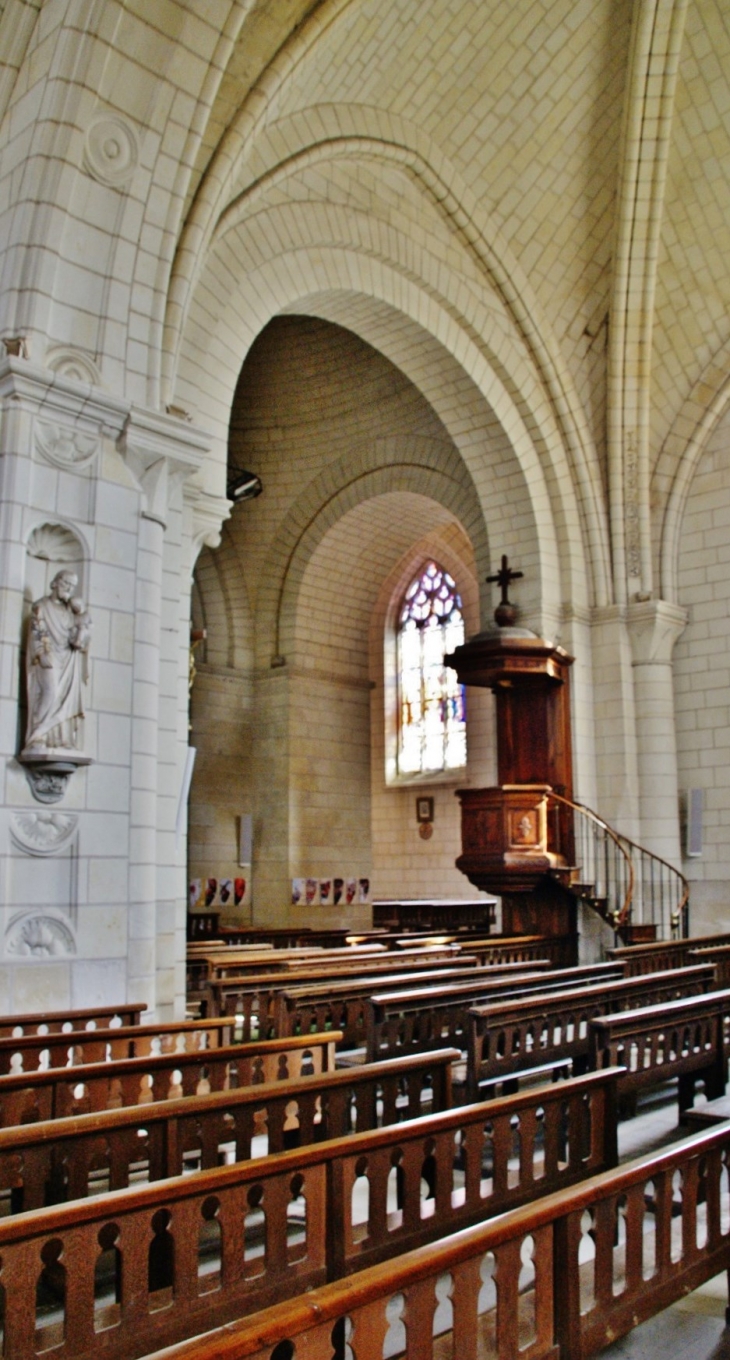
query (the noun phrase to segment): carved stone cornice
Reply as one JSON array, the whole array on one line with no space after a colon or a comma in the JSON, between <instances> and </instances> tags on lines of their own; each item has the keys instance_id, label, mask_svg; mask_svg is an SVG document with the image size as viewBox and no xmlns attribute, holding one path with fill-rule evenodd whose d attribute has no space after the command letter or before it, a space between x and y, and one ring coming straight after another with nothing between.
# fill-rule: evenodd
<instances>
[{"instance_id":1,"label":"carved stone cornice","mask_svg":"<svg viewBox=\"0 0 730 1360\"><path fill-rule=\"evenodd\" d=\"M118 437L129 411L129 404L97 387L32 363L16 356L6 356L0 362L0 402L7 408L21 408L34 416L42 411L44 421L93 436Z\"/></svg>"},{"instance_id":2,"label":"carved stone cornice","mask_svg":"<svg viewBox=\"0 0 730 1360\"><path fill-rule=\"evenodd\" d=\"M166 527L171 495L175 489L199 472L211 447L211 441L203 431L180 418L132 405L116 445L143 496L142 515Z\"/></svg>"},{"instance_id":3,"label":"carved stone cornice","mask_svg":"<svg viewBox=\"0 0 730 1360\"><path fill-rule=\"evenodd\" d=\"M645 665L670 665L675 644L685 628L688 618L687 610L677 605L661 600L650 600L631 603L626 610L627 627L632 651L632 663L634 667Z\"/></svg>"}]
</instances>

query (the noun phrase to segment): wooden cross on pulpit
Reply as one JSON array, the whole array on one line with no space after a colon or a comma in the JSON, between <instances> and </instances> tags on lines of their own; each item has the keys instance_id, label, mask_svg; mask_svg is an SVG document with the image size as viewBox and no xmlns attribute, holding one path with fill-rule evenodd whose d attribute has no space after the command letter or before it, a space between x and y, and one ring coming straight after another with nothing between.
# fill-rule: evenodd
<instances>
[{"instance_id":1,"label":"wooden cross on pulpit","mask_svg":"<svg viewBox=\"0 0 730 1360\"><path fill-rule=\"evenodd\" d=\"M497 583L501 590L501 600L495 612L495 620L499 626L510 626L514 624L516 617L515 607L511 604L508 598L508 589L511 582L524 577L522 571L514 571L509 567L507 555L502 555L500 571L486 578L487 583Z\"/></svg>"}]
</instances>

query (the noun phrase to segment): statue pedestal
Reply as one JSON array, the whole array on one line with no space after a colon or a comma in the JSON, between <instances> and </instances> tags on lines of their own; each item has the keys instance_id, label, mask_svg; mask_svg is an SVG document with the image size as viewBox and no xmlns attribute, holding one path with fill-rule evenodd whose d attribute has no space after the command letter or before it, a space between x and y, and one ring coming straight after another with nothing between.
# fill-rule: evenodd
<instances>
[{"instance_id":1,"label":"statue pedestal","mask_svg":"<svg viewBox=\"0 0 730 1360\"><path fill-rule=\"evenodd\" d=\"M66 748L37 749L25 748L18 757L19 762L24 768L33 797L41 803L50 804L61 801L66 791L68 781L77 768L91 764L93 758Z\"/></svg>"}]
</instances>

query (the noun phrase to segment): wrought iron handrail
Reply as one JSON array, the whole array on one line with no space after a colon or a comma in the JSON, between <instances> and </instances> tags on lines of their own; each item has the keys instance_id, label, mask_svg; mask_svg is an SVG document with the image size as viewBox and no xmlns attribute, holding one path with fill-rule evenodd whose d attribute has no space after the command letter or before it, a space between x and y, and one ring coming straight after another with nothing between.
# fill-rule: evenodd
<instances>
[{"instance_id":1,"label":"wrought iron handrail","mask_svg":"<svg viewBox=\"0 0 730 1360\"><path fill-rule=\"evenodd\" d=\"M546 797L573 810L576 815L576 838L580 843L581 855L575 854L596 885L596 897L607 896L608 902L607 915L618 934L631 924L636 911L640 913L642 922L656 926L661 938L684 936L688 934L688 914L689 884L685 877L670 863L614 829L590 808L553 791ZM612 863L605 840L602 849L598 840L599 834L609 840L623 858ZM587 832L587 823L592 823L593 835ZM623 899L620 905L614 900L619 897ZM605 894L597 890L604 887Z\"/></svg>"},{"instance_id":2,"label":"wrought iron handrail","mask_svg":"<svg viewBox=\"0 0 730 1360\"><path fill-rule=\"evenodd\" d=\"M593 884L597 898L605 896L608 900L620 894L622 898L621 906L608 907L608 913L615 930L619 930L630 918L635 878L631 856L621 843L621 837L600 816L584 805L575 802L552 790L546 797L571 809L583 822L592 824L594 831L593 842L589 841L587 830L579 831L577 838L581 845L582 853L575 855ZM606 853L606 846L601 852L596 829L616 847L613 864ZM612 885L616 892L611 892Z\"/></svg>"}]
</instances>

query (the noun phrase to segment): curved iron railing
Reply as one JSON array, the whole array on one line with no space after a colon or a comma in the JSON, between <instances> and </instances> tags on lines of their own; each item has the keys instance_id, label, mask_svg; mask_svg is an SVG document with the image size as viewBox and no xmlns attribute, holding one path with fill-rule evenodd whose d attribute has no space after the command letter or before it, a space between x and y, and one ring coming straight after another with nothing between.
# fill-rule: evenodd
<instances>
[{"instance_id":1,"label":"curved iron railing","mask_svg":"<svg viewBox=\"0 0 730 1360\"><path fill-rule=\"evenodd\" d=\"M657 938L687 937L688 931L689 884L682 874L668 862L611 827L591 809L552 791L547 799L573 811L574 863L580 867L582 879L592 890L585 895L601 911L600 903L606 903L602 913L619 935L628 926L637 924L655 926ZM557 827L558 817L553 817L553 826Z\"/></svg>"}]
</instances>

